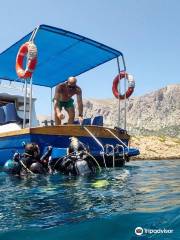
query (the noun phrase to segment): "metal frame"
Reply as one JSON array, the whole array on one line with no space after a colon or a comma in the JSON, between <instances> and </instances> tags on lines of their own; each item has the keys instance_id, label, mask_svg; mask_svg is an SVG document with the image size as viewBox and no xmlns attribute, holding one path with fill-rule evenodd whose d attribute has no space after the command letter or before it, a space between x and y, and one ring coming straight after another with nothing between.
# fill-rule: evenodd
<instances>
[{"instance_id":1,"label":"metal frame","mask_svg":"<svg viewBox=\"0 0 180 240\"><path fill-rule=\"evenodd\" d=\"M29 128L31 128L32 124L32 93L33 81L33 77L31 77L30 80L30 88L29 103ZM27 101L27 89L28 79L24 79L25 81L25 87L24 102L24 113L23 124L23 128L27 127L26 126L26 117ZM29 41L33 42L36 35L38 31L39 27L40 26L36 27L32 33L31 37L30 37Z\"/></svg>"},{"instance_id":2,"label":"metal frame","mask_svg":"<svg viewBox=\"0 0 180 240\"><path fill-rule=\"evenodd\" d=\"M23 128L27 127L26 126L26 114L27 100L27 79L25 79L25 87L24 100L24 110L23 123Z\"/></svg>"},{"instance_id":3,"label":"metal frame","mask_svg":"<svg viewBox=\"0 0 180 240\"><path fill-rule=\"evenodd\" d=\"M127 123L127 103L126 105L127 101L126 95L127 87L126 81L127 79L125 74L124 85L125 96L124 103L124 128L126 131ZM122 55L122 59L124 67L124 71L126 72L126 66L124 57Z\"/></svg>"},{"instance_id":4,"label":"metal frame","mask_svg":"<svg viewBox=\"0 0 180 240\"><path fill-rule=\"evenodd\" d=\"M126 94L127 88L126 81L127 79L125 75L124 84L125 97L124 102L124 128L126 131L127 119L126 121L127 112L126 110L127 108L126 100L127 102ZM121 94L120 79L120 75L121 71L120 66L120 61L118 56L117 59L117 63L119 78L119 82L118 89L119 95ZM120 101L121 101L119 97L118 102L118 127L122 127L120 126L121 124L121 106ZM122 55L121 54L123 66L124 67L124 71L126 72L126 68L124 56Z\"/></svg>"},{"instance_id":5,"label":"metal frame","mask_svg":"<svg viewBox=\"0 0 180 240\"><path fill-rule=\"evenodd\" d=\"M53 119L52 112L53 114L52 109L52 104L53 106L52 99L52 89L51 87L50 99L51 113L51 124Z\"/></svg>"},{"instance_id":6,"label":"metal frame","mask_svg":"<svg viewBox=\"0 0 180 240\"><path fill-rule=\"evenodd\" d=\"M119 83L118 88L119 96L121 92L120 81L120 65L119 56L117 59L118 72L119 76ZM120 97L118 100L118 127L120 127L120 119L121 115L120 117L121 112L120 114L121 107L120 102Z\"/></svg>"},{"instance_id":7,"label":"metal frame","mask_svg":"<svg viewBox=\"0 0 180 240\"><path fill-rule=\"evenodd\" d=\"M30 88L29 103L29 126L31 129L32 121L32 78L31 76L30 83Z\"/></svg>"}]
</instances>

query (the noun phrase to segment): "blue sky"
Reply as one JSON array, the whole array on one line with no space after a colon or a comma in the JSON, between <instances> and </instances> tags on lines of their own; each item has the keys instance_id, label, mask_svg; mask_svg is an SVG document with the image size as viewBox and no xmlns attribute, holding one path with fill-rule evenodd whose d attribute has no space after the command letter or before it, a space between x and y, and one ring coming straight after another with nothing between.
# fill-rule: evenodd
<instances>
[{"instance_id":1,"label":"blue sky","mask_svg":"<svg viewBox=\"0 0 180 240\"><path fill-rule=\"evenodd\" d=\"M13 1L7 0L5 1L1 0L1 13L0 17L1 21L0 48L0 52L29 32L36 26L43 23L65 29L96 40L123 52L125 57L128 72L134 75L136 82L136 88L133 96L142 95L170 84L176 83L180 82L179 66L180 48L180 1L176 0L92 0L33 0L29 1L19 0ZM108 98L113 97L111 89L113 79L117 73L116 59L109 63L105 64L78 77L78 82L83 90L83 96L86 98ZM42 110L44 105L49 104L49 89L35 88L34 93L38 100L37 109L38 113L48 113L48 110Z\"/></svg>"}]
</instances>

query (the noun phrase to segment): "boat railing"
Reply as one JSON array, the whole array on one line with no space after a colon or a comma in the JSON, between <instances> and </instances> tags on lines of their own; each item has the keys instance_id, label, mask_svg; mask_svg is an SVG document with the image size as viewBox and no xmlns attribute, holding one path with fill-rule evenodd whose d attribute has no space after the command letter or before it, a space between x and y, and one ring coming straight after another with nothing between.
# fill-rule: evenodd
<instances>
[{"instance_id":1,"label":"boat railing","mask_svg":"<svg viewBox=\"0 0 180 240\"><path fill-rule=\"evenodd\" d=\"M122 145L126 148L129 149L129 146L124 143L120 138L109 129L106 128L105 130L107 131L117 139L121 144Z\"/></svg>"},{"instance_id":2,"label":"boat railing","mask_svg":"<svg viewBox=\"0 0 180 240\"><path fill-rule=\"evenodd\" d=\"M55 125L54 120L51 120L47 121L49 120L45 120L41 122L43 123L41 124L44 124L44 126L49 126L50 123L50 126L54 126Z\"/></svg>"},{"instance_id":3,"label":"boat railing","mask_svg":"<svg viewBox=\"0 0 180 240\"><path fill-rule=\"evenodd\" d=\"M108 156L112 156L113 158L113 167L115 167L115 160L116 154L121 155L122 155L123 159L125 159L125 148L127 148L127 146L120 140L121 141L119 142L124 144L116 144L116 146L115 146L111 144L105 144L103 147L103 145L99 140L87 127L83 126L83 127L95 141L101 148L100 154L102 155L104 163L105 168L107 168L105 157L105 155Z\"/></svg>"},{"instance_id":4,"label":"boat railing","mask_svg":"<svg viewBox=\"0 0 180 240\"><path fill-rule=\"evenodd\" d=\"M121 154L121 152L122 152L122 156L125 161L125 149L124 146L120 144L116 144L116 146L115 146L115 154ZM122 149L120 150L120 149ZM122 150L122 151L121 150Z\"/></svg>"},{"instance_id":5,"label":"boat railing","mask_svg":"<svg viewBox=\"0 0 180 240\"><path fill-rule=\"evenodd\" d=\"M109 144L107 144L104 146L105 150L105 154L108 156L112 156L113 158L113 167L115 167L115 162L117 155L122 157L124 161L125 159L125 148L124 146L120 144L116 144L116 146Z\"/></svg>"},{"instance_id":6,"label":"boat railing","mask_svg":"<svg viewBox=\"0 0 180 240\"><path fill-rule=\"evenodd\" d=\"M95 137L95 136L87 127L83 126L83 127L95 141L101 148L102 149L100 153L102 155L104 163L105 168L107 168L105 157L105 149L101 142Z\"/></svg>"},{"instance_id":7,"label":"boat railing","mask_svg":"<svg viewBox=\"0 0 180 240\"><path fill-rule=\"evenodd\" d=\"M105 150L105 154L108 156L112 156L113 158L113 169L115 166L115 150L114 146L110 144L107 144L104 146Z\"/></svg>"}]
</instances>

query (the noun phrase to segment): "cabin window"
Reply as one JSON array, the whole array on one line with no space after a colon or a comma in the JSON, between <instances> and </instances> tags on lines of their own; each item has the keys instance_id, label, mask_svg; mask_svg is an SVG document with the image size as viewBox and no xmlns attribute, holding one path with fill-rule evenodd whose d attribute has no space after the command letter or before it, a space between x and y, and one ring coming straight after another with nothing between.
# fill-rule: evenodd
<instances>
[{"instance_id":1,"label":"cabin window","mask_svg":"<svg viewBox=\"0 0 180 240\"><path fill-rule=\"evenodd\" d=\"M9 103L15 103L15 101L14 100L4 99L0 99L0 107L5 105Z\"/></svg>"}]
</instances>

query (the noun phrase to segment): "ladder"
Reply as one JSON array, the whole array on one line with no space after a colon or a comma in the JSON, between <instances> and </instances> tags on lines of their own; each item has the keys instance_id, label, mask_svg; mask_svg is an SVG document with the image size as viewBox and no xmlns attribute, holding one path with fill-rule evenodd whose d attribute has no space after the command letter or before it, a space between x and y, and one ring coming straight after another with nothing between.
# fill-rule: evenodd
<instances>
[{"instance_id":1,"label":"ladder","mask_svg":"<svg viewBox=\"0 0 180 240\"><path fill-rule=\"evenodd\" d=\"M127 147L126 144L123 143L121 139L120 139L113 133L108 129L105 130L107 130L117 139L118 139L121 144L116 144L116 146L115 146L111 144L105 144L103 147L103 145L97 138L87 127L83 126L83 127L95 141L101 148L100 154L102 155L104 163L105 168L107 168L105 156L112 156L113 160L113 169L115 166L115 158L117 154L122 156L123 160L125 160L125 147ZM122 155L121 153L122 151Z\"/></svg>"}]
</instances>

